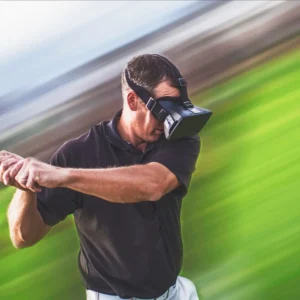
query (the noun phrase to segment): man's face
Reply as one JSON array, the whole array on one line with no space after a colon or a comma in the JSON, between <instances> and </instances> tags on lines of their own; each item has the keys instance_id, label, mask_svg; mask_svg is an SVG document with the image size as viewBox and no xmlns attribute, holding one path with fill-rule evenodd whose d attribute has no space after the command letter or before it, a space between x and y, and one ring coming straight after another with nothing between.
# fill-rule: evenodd
<instances>
[{"instance_id":1,"label":"man's face","mask_svg":"<svg viewBox=\"0 0 300 300\"><path fill-rule=\"evenodd\" d=\"M147 108L145 104L139 98L138 104L138 108L136 111L134 124L133 124L135 131L136 135L141 139L148 142L153 142L157 141L164 132L164 126L163 122L158 121L153 115ZM180 96L179 90L175 88L170 86L167 82L162 82L156 87L155 92L155 99L165 96L177 97Z\"/></svg>"}]
</instances>

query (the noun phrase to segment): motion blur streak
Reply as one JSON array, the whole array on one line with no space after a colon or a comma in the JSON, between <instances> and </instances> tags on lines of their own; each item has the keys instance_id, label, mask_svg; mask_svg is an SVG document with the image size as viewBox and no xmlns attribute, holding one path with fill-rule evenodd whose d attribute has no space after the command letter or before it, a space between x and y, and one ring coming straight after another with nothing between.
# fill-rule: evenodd
<instances>
[{"instance_id":1,"label":"motion blur streak","mask_svg":"<svg viewBox=\"0 0 300 300\"><path fill-rule=\"evenodd\" d=\"M66 139L79 135L92 125L110 117L121 105L120 74L125 64L132 56L145 52L165 54L177 64L188 81L192 102L215 112L209 123L201 133L202 148L188 196L184 200L182 216L185 256L181 274L195 281L201 300L291 300L300 298L300 222L299 186L300 166L299 122L300 114L300 1L207 1L197 2L165 1L160 11L155 0L135 7L136 2L119 2L103 11L106 2L100 2L80 4L80 8L64 3L60 15L53 10L57 24L64 24L61 18L65 15L69 20L82 11L80 22L72 30L62 26L56 37L53 31L39 31L43 41L33 40L38 47L11 49L0 58L0 148L26 156L30 155L45 160ZM0 299L84 299L84 292L76 265L78 248L78 242L71 217L54 228L47 238L34 247L20 251L13 249L9 238L5 213L14 189L3 187L0 191ZM128 22L146 5L139 24ZM105 23L105 33L99 34L100 14ZM109 25L113 15L119 17L121 23ZM92 7L93 17L84 16Z\"/></svg>"}]
</instances>

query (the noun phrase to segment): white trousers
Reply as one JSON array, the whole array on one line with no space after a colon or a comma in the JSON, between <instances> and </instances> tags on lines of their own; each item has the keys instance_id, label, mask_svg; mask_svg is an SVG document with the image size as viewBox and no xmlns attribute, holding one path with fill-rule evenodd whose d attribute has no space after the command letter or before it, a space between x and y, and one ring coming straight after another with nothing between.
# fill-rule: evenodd
<instances>
[{"instance_id":1,"label":"white trousers","mask_svg":"<svg viewBox=\"0 0 300 300\"><path fill-rule=\"evenodd\" d=\"M193 282L190 280L186 278L179 276L177 278L176 284L174 289L171 289L170 293L169 293L168 297L162 296L155 299L159 300L199 300L199 298L197 294L196 288ZM108 295L96 292L91 290L87 290L86 292L87 296L87 300L121 300L122 298L115 296ZM130 298L132 299L127 299L130 300L152 300L152 299Z\"/></svg>"}]
</instances>

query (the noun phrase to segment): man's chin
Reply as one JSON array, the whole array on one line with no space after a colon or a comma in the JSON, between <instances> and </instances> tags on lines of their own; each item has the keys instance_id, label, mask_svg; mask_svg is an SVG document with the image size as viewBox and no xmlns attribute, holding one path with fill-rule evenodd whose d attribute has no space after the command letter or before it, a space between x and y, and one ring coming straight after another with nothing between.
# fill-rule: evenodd
<instances>
[{"instance_id":1,"label":"man's chin","mask_svg":"<svg viewBox=\"0 0 300 300\"><path fill-rule=\"evenodd\" d=\"M163 134L161 133L157 134L159 133L155 133L151 134L151 135L148 140L148 142L155 142L161 138Z\"/></svg>"}]
</instances>

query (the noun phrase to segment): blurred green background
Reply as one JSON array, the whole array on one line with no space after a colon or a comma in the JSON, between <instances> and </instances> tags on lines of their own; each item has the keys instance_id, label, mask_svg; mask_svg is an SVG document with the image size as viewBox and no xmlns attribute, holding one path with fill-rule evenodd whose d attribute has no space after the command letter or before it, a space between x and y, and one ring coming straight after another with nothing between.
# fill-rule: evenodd
<instances>
[{"instance_id":1,"label":"blurred green background","mask_svg":"<svg viewBox=\"0 0 300 300\"><path fill-rule=\"evenodd\" d=\"M300 50L297 49L275 58L224 83L193 97L194 102L213 111L213 116L201 134L202 150L188 196L184 200L182 215L184 246L184 263L181 275L188 277L195 282L201 299L210 300L253 300L282 299L287 300L300 299L300 221L299 187L300 169L299 121L300 113ZM7 208L14 189L7 188L0 191L0 267L0 300L29 299L85 299L85 294L77 268L77 254L79 245L71 217L54 228L45 239L32 248L21 250L14 249L9 239L6 217Z\"/></svg>"}]
</instances>

